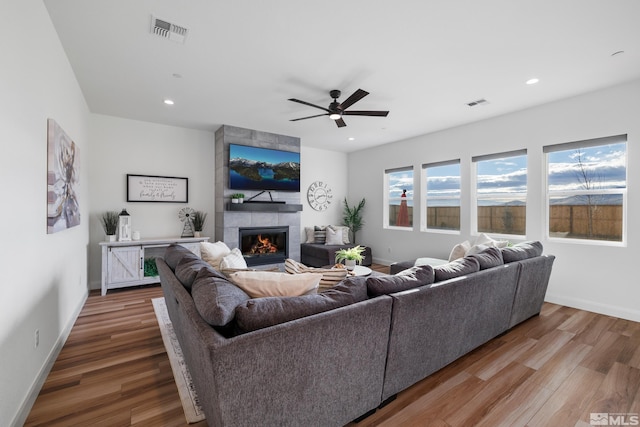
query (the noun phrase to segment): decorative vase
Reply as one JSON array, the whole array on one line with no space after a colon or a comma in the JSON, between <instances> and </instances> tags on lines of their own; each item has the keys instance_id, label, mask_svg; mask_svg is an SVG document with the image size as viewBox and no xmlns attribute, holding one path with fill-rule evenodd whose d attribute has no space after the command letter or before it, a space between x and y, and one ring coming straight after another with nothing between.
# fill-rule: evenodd
<instances>
[{"instance_id":1,"label":"decorative vase","mask_svg":"<svg viewBox=\"0 0 640 427\"><path fill-rule=\"evenodd\" d=\"M346 261L345 259L345 266L348 271L352 271L355 268L356 262L355 260L351 260L347 259Z\"/></svg>"},{"instance_id":2,"label":"decorative vase","mask_svg":"<svg viewBox=\"0 0 640 427\"><path fill-rule=\"evenodd\" d=\"M238 200L238 203L243 203L244 202L244 198L240 198L236 200Z\"/></svg>"},{"instance_id":3,"label":"decorative vase","mask_svg":"<svg viewBox=\"0 0 640 427\"><path fill-rule=\"evenodd\" d=\"M239 203L239 199L235 198L231 199L232 204L233 203L237 203L235 204Z\"/></svg>"},{"instance_id":4,"label":"decorative vase","mask_svg":"<svg viewBox=\"0 0 640 427\"><path fill-rule=\"evenodd\" d=\"M115 234L113 235L107 235L108 241L111 242L115 242L116 240L116 236Z\"/></svg>"},{"instance_id":5,"label":"decorative vase","mask_svg":"<svg viewBox=\"0 0 640 427\"><path fill-rule=\"evenodd\" d=\"M198 238L201 237L201 231L194 231L194 237Z\"/></svg>"}]
</instances>

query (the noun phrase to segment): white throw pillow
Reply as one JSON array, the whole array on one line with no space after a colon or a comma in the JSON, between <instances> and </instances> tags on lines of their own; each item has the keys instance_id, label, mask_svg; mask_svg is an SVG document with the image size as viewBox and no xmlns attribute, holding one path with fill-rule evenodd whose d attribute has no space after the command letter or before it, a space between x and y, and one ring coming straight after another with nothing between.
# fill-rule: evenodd
<instances>
[{"instance_id":1,"label":"white throw pillow","mask_svg":"<svg viewBox=\"0 0 640 427\"><path fill-rule=\"evenodd\" d=\"M465 241L463 242L458 244L454 246L450 253L448 260L451 261L464 257L466 253L471 247L471 245L469 241Z\"/></svg>"},{"instance_id":2,"label":"white throw pillow","mask_svg":"<svg viewBox=\"0 0 640 427\"><path fill-rule=\"evenodd\" d=\"M314 227L305 227L305 232L306 238L305 243L315 243L315 231Z\"/></svg>"},{"instance_id":3,"label":"white throw pillow","mask_svg":"<svg viewBox=\"0 0 640 427\"><path fill-rule=\"evenodd\" d=\"M325 245L343 245L343 233L342 229L337 229L332 226L328 226L326 229L326 236Z\"/></svg>"},{"instance_id":4,"label":"white throw pillow","mask_svg":"<svg viewBox=\"0 0 640 427\"><path fill-rule=\"evenodd\" d=\"M472 246L485 245L485 247L492 247L503 248L508 245L508 240L495 240L490 237L485 233L481 233L476 239Z\"/></svg>"},{"instance_id":5,"label":"white throw pillow","mask_svg":"<svg viewBox=\"0 0 640 427\"><path fill-rule=\"evenodd\" d=\"M230 274L229 279L253 298L276 296L298 296L316 293L322 276L322 273L310 273L290 274L282 272L252 271L241 271Z\"/></svg>"},{"instance_id":6,"label":"white throw pillow","mask_svg":"<svg viewBox=\"0 0 640 427\"><path fill-rule=\"evenodd\" d=\"M233 248L231 252L220 261L220 270L229 269L243 269L248 267L246 261L241 252L238 248Z\"/></svg>"},{"instance_id":7,"label":"white throw pillow","mask_svg":"<svg viewBox=\"0 0 640 427\"><path fill-rule=\"evenodd\" d=\"M223 241L218 241L214 243L206 242L200 242L201 258L215 268L218 269L221 261L224 257L230 254L231 250Z\"/></svg>"},{"instance_id":8,"label":"white throw pillow","mask_svg":"<svg viewBox=\"0 0 640 427\"><path fill-rule=\"evenodd\" d=\"M330 226L336 230L341 230L342 232L342 244L350 244L349 235L349 227L345 226Z\"/></svg>"}]
</instances>

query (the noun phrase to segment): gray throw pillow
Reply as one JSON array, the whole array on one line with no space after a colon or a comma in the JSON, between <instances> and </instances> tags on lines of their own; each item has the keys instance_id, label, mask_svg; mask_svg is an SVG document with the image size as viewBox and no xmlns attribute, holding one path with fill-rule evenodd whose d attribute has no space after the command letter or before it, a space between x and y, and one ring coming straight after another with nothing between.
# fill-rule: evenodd
<instances>
[{"instance_id":1,"label":"gray throw pillow","mask_svg":"<svg viewBox=\"0 0 640 427\"><path fill-rule=\"evenodd\" d=\"M504 263L508 263L527 259L542 255L543 247L540 241L531 241L529 242L523 242L510 247L506 247L502 249L502 254Z\"/></svg>"},{"instance_id":2,"label":"gray throw pillow","mask_svg":"<svg viewBox=\"0 0 640 427\"><path fill-rule=\"evenodd\" d=\"M334 309L362 301L367 299L366 285L363 277L355 277L346 279L329 290L320 293L293 297L270 297L251 299L238 306L236 310L235 318L238 329L242 332L249 332Z\"/></svg>"},{"instance_id":3,"label":"gray throw pillow","mask_svg":"<svg viewBox=\"0 0 640 427\"><path fill-rule=\"evenodd\" d=\"M191 294L196 308L203 319L211 326L224 326L233 320L237 306L249 300L249 296L239 288L224 278L221 278L215 270L203 268L197 274L192 286Z\"/></svg>"},{"instance_id":4,"label":"gray throw pillow","mask_svg":"<svg viewBox=\"0 0 640 427\"><path fill-rule=\"evenodd\" d=\"M424 265L422 266L415 266L400 272L394 275L376 276L371 276L366 279L367 288L369 296L374 297L402 291L434 283L434 271L432 265Z\"/></svg>"},{"instance_id":5,"label":"gray throw pillow","mask_svg":"<svg viewBox=\"0 0 640 427\"><path fill-rule=\"evenodd\" d=\"M222 274L216 271L206 262L200 258L194 259L189 257L185 257L179 261L175 269L175 276L183 285L186 289L191 290L194 281L197 275L202 268L206 268L211 271L212 274L221 278L225 278Z\"/></svg>"},{"instance_id":6,"label":"gray throw pillow","mask_svg":"<svg viewBox=\"0 0 640 427\"><path fill-rule=\"evenodd\" d=\"M476 259L468 257L464 257L442 265L437 266L433 268L435 276L434 282L438 282L480 271L479 263Z\"/></svg>"},{"instance_id":7,"label":"gray throw pillow","mask_svg":"<svg viewBox=\"0 0 640 427\"><path fill-rule=\"evenodd\" d=\"M495 267L504 264L502 253L500 249L495 247L489 247L476 254L472 254L467 256L478 260L480 270Z\"/></svg>"},{"instance_id":8,"label":"gray throw pillow","mask_svg":"<svg viewBox=\"0 0 640 427\"><path fill-rule=\"evenodd\" d=\"M189 250L182 246L177 244L172 244L165 250L164 259L168 266L174 271L181 260L186 257L192 259L200 259L198 256Z\"/></svg>"}]
</instances>

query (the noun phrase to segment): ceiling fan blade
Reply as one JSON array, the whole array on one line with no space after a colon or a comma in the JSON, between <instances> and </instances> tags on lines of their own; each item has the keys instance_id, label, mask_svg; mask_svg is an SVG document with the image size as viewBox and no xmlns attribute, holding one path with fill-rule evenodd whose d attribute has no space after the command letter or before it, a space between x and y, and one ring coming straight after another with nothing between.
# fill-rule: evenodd
<instances>
[{"instance_id":1,"label":"ceiling fan blade","mask_svg":"<svg viewBox=\"0 0 640 427\"><path fill-rule=\"evenodd\" d=\"M385 117L388 115L389 111L345 111L341 114L345 115L364 116L372 116Z\"/></svg>"},{"instance_id":2,"label":"ceiling fan blade","mask_svg":"<svg viewBox=\"0 0 640 427\"><path fill-rule=\"evenodd\" d=\"M291 101L295 102L309 106L323 110L329 112L329 111L327 108L312 104L308 102L292 98L288 100Z\"/></svg>"},{"instance_id":3,"label":"ceiling fan blade","mask_svg":"<svg viewBox=\"0 0 640 427\"><path fill-rule=\"evenodd\" d=\"M342 118L338 118L340 119L335 120L337 127L345 127L346 125L346 124Z\"/></svg>"},{"instance_id":4,"label":"ceiling fan blade","mask_svg":"<svg viewBox=\"0 0 640 427\"><path fill-rule=\"evenodd\" d=\"M328 113L325 113L321 114L310 116L294 119L289 120L291 121L296 121L308 119L322 116L326 116L330 114Z\"/></svg>"},{"instance_id":5,"label":"ceiling fan blade","mask_svg":"<svg viewBox=\"0 0 640 427\"><path fill-rule=\"evenodd\" d=\"M339 105L339 109L343 111L347 109L349 107L369 94L369 93L361 89L359 89L355 91L355 92Z\"/></svg>"}]
</instances>

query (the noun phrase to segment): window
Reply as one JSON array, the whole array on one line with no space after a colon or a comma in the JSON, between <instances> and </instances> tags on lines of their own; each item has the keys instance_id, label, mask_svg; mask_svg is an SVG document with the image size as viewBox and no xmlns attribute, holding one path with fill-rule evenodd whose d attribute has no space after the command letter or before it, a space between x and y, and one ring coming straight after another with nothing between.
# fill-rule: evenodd
<instances>
[{"instance_id":1,"label":"window","mask_svg":"<svg viewBox=\"0 0 640 427\"><path fill-rule=\"evenodd\" d=\"M385 205L384 220L385 226L413 228L413 191L414 183L412 167L385 170L385 174Z\"/></svg>"},{"instance_id":2,"label":"window","mask_svg":"<svg viewBox=\"0 0 640 427\"><path fill-rule=\"evenodd\" d=\"M548 233L549 237L618 242L624 242L626 194L626 135L615 136L543 147L547 164L547 211Z\"/></svg>"},{"instance_id":3,"label":"window","mask_svg":"<svg viewBox=\"0 0 640 427\"><path fill-rule=\"evenodd\" d=\"M525 235L526 229L527 163L526 149L512 152L483 156L479 156L472 159L475 168L476 190L475 194L476 228L477 232L481 232L512 235Z\"/></svg>"},{"instance_id":4,"label":"window","mask_svg":"<svg viewBox=\"0 0 640 427\"><path fill-rule=\"evenodd\" d=\"M423 229L436 230L460 230L460 160L436 163L423 165L423 188L426 188L426 202L424 206L423 216L426 220L423 223Z\"/></svg>"}]
</instances>

